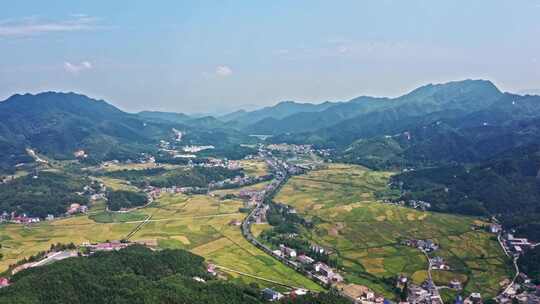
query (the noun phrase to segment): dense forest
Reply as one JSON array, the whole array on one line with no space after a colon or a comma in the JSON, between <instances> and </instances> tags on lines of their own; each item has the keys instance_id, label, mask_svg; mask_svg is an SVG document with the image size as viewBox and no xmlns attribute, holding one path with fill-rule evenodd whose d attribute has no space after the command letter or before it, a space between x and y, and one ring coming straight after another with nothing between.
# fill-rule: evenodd
<instances>
[{"instance_id":1,"label":"dense forest","mask_svg":"<svg viewBox=\"0 0 540 304\"><path fill-rule=\"evenodd\" d=\"M87 199L75 193L82 192L85 185L89 184L89 181L84 177L53 172L42 171L36 177L32 174L12 180L4 184L0 184L0 211L5 212L15 212L20 215L25 212L28 216L37 217L45 217L49 214L58 215L64 214L71 203L87 204Z\"/></svg>"},{"instance_id":2,"label":"dense forest","mask_svg":"<svg viewBox=\"0 0 540 304\"><path fill-rule=\"evenodd\" d=\"M519 264L521 271L527 274L530 278L534 280L536 284L540 284L540 248L538 246L532 249L525 255L519 259Z\"/></svg>"},{"instance_id":3,"label":"dense forest","mask_svg":"<svg viewBox=\"0 0 540 304\"><path fill-rule=\"evenodd\" d=\"M107 203L109 210L116 211L123 209L128 209L144 205L148 202L148 198L146 194L141 192L128 191L120 190L115 191L109 191L107 195Z\"/></svg>"},{"instance_id":4,"label":"dense forest","mask_svg":"<svg viewBox=\"0 0 540 304\"><path fill-rule=\"evenodd\" d=\"M142 246L134 245L118 251L102 252L86 257L71 258L40 267L32 268L18 273L12 277L12 286L0 289L0 303L36 304L41 303L75 304L108 303L140 303L151 304L155 303L186 304L191 303L222 304L264 303L261 297L261 292L256 284L247 285L233 284L221 280L217 280L207 274L203 258L183 250L172 250L154 251ZM310 303L341 304L350 303L345 299L332 293L317 295L311 295L284 300L283 303L292 304L305 304ZM197 282L193 277L199 277L207 282Z\"/></svg>"},{"instance_id":5,"label":"dense forest","mask_svg":"<svg viewBox=\"0 0 540 304\"><path fill-rule=\"evenodd\" d=\"M226 179L244 175L241 170L231 170L221 167L213 167L209 168L196 166L191 168L183 168L171 170L167 170L163 168L158 168L142 170L125 170L106 173L107 176L128 180L133 184L143 188L145 186L166 187L178 186L183 187L207 187L210 182L220 181Z\"/></svg>"},{"instance_id":6,"label":"dense forest","mask_svg":"<svg viewBox=\"0 0 540 304\"><path fill-rule=\"evenodd\" d=\"M528 238L536 242L540 242L540 145L532 145L508 151L491 160L472 166L461 166L441 167L407 172L395 176L392 181L393 186L403 189L402 200L422 200L431 203L432 210L437 211L482 216L496 216L506 229L514 229L516 235ZM538 248L527 252L520 260L525 272L540 282L540 271L539 252Z\"/></svg>"},{"instance_id":7,"label":"dense forest","mask_svg":"<svg viewBox=\"0 0 540 304\"><path fill-rule=\"evenodd\" d=\"M395 176L392 181L394 187L400 187L404 189L403 199L415 199L430 202L433 210L438 211L476 215L499 215L503 218L523 214L540 213L540 181L538 177L540 170L540 146L533 145L508 152L495 159L473 166L461 166L441 167L407 172Z\"/></svg>"},{"instance_id":8,"label":"dense forest","mask_svg":"<svg viewBox=\"0 0 540 304\"><path fill-rule=\"evenodd\" d=\"M89 257L73 258L42 267L33 268L16 274L12 277L13 285L0 290L0 303L71 303L212 303L259 303L257 290L210 279L203 264L203 258L182 250L167 250L155 252L141 246L132 246L117 252L99 252ZM210 281L207 283L201 283L193 280L194 275Z\"/></svg>"}]
</instances>

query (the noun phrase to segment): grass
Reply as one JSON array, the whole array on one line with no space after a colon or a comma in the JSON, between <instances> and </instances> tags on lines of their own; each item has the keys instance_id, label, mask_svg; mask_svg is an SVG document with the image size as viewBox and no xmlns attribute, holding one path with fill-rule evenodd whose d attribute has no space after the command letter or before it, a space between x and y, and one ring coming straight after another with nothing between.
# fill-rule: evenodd
<instances>
[{"instance_id":1,"label":"grass","mask_svg":"<svg viewBox=\"0 0 540 304\"><path fill-rule=\"evenodd\" d=\"M433 278L440 283L445 283L454 278L458 278L466 282L465 293L480 292L487 297L494 296L499 288L499 282L511 275L511 269L506 258L493 235L480 231L471 230L471 224L479 219L468 217L420 211L408 208L381 203L377 198L377 193L392 193L386 188L391 172L375 172L359 166L334 164L324 169L310 172L306 175L292 177L274 200L293 206L305 217L315 219L316 228L302 232L309 240L334 250L341 260L346 277L351 282L367 285L376 291L388 295L392 292L391 287L383 282L382 279L404 274L410 276L415 281L422 281L426 278L427 260L419 250L399 245L401 239L432 239L441 244L441 249L433 254L446 258L453 270L451 272L437 273Z\"/></svg>"},{"instance_id":2,"label":"grass","mask_svg":"<svg viewBox=\"0 0 540 304\"><path fill-rule=\"evenodd\" d=\"M99 181L103 183L106 187L116 191L118 190L131 191L139 191L139 190L136 186L131 185L126 181L121 179L117 179L108 177L101 177L100 176Z\"/></svg>"},{"instance_id":3,"label":"grass","mask_svg":"<svg viewBox=\"0 0 540 304\"><path fill-rule=\"evenodd\" d=\"M138 212L121 213L115 212L102 211L102 212L97 213L89 216L89 218L97 223L113 223L133 221L138 221L146 219L146 215Z\"/></svg>"},{"instance_id":4,"label":"grass","mask_svg":"<svg viewBox=\"0 0 540 304\"><path fill-rule=\"evenodd\" d=\"M3 239L0 251L3 255L3 259L0 260L0 271L6 270L10 264L13 264L24 257L34 255L41 251L48 250L53 243L68 243L73 242L77 244L88 242L100 242L100 241L121 239L134 228L137 224L111 224L97 223L85 216L75 217L40 223L29 226L25 226L17 224L4 224L0 225L0 237Z\"/></svg>"}]
</instances>

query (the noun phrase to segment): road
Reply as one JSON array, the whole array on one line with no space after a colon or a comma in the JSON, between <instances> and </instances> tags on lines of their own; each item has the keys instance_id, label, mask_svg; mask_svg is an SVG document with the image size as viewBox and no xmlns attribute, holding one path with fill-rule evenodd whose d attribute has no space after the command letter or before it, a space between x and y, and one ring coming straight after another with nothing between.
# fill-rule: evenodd
<instances>
[{"instance_id":1,"label":"road","mask_svg":"<svg viewBox=\"0 0 540 304\"><path fill-rule=\"evenodd\" d=\"M273 197L287 181L289 177L286 169L282 168L272 168L277 172L281 172L281 174L275 174L279 180L279 184L273 191L265 193L265 197L263 202L257 204L256 206L242 222L242 235L251 243L262 250L269 255L278 260L287 266L302 274L311 280L324 287L327 287L311 273L302 269L286 258L274 255L271 249L257 240L251 233L251 224L255 221L254 216L259 209L264 207L265 202L272 199ZM350 299L353 303L357 300L339 290L337 293L345 298Z\"/></svg>"},{"instance_id":2,"label":"road","mask_svg":"<svg viewBox=\"0 0 540 304\"><path fill-rule=\"evenodd\" d=\"M438 290L443 288L437 287L432 278L432 264L430 258L428 254L425 250L421 250L422 252L425 256L428 262L428 269L427 274L428 272L428 279L431 284L432 288L429 290L428 291L434 296L438 297L441 303L444 303L440 294Z\"/></svg>"},{"instance_id":3,"label":"road","mask_svg":"<svg viewBox=\"0 0 540 304\"><path fill-rule=\"evenodd\" d=\"M501 294L506 294L511 287L513 286L519 275L520 271L519 272L518 260L519 256L514 256L513 259L513 263L515 270L515 274L512 280L508 286L503 290ZM504 245L502 239L502 233L498 233L497 237L499 244L508 258L512 257ZM537 246L539 244L534 244L533 247Z\"/></svg>"},{"instance_id":4,"label":"road","mask_svg":"<svg viewBox=\"0 0 540 304\"><path fill-rule=\"evenodd\" d=\"M504 290L502 293L502 294L506 294L511 287L513 286L519 275L519 268L517 263L518 261L518 257L514 257L513 262L516 273L511 282Z\"/></svg>"}]
</instances>

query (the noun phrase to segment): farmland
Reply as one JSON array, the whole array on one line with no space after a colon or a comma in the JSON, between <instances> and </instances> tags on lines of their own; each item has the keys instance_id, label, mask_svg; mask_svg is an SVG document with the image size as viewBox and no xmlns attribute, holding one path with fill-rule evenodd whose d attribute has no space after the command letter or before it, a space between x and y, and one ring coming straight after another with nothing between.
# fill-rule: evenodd
<instances>
[{"instance_id":1,"label":"farmland","mask_svg":"<svg viewBox=\"0 0 540 304\"><path fill-rule=\"evenodd\" d=\"M293 286L304 287L320 291L319 286L273 259L246 241L243 237L238 226L228 225L233 220L242 220L245 214L238 212L238 208L242 206L242 202L234 200L221 200L205 195L178 195L166 194L146 208L127 213L110 213L105 211L101 202L93 206L89 215L80 216L39 223L28 226L9 224L0 225L0 238L3 246L0 251L5 257L0 261L0 271L6 270L8 266L25 257L33 255L49 248L51 244L59 242L66 243L73 242L79 244L86 242L96 242L123 239L145 218L151 214L151 219L129 239L133 241L157 241L159 248L183 248L203 256L209 261L225 267ZM256 282L264 286L271 284L233 273L228 274L231 280L241 282Z\"/></svg>"},{"instance_id":2,"label":"farmland","mask_svg":"<svg viewBox=\"0 0 540 304\"><path fill-rule=\"evenodd\" d=\"M386 186L391 172L374 172L359 166L336 164L324 169L310 172L306 175L292 177L274 200L293 206L302 216L312 219L316 228L303 232L303 236L315 243L332 249L339 257L347 281L369 286L376 291L385 294L392 292L388 279L403 273L410 277L418 284L426 278L427 261L423 254L417 249L400 245L400 240L411 239L432 239L442 247L433 254L444 258L450 265L451 271L434 271L434 280L443 286L456 277L465 283L465 294L476 291L488 296L494 296L497 292L498 283L511 275L507 260L493 235L486 232L472 230L471 226L480 221L475 218L427 212L383 203L377 200L382 196L394 195Z\"/></svg>"}]
</instances>

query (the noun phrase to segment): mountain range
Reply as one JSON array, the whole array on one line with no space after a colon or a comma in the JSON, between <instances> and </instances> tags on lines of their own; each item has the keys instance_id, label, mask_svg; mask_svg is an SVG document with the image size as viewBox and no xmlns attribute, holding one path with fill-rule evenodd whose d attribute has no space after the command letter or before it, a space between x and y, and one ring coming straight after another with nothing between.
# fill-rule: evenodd
<instances>
[{"instance_id":1,"label":"mountain range","mask_svg":"<svg viewBox=\"0 0 540 304\"><path fill-rule=\"evenodd\" d=\"M399 97L391 98L362 96L348 101L313 104L288 101L253 111L239 111L216 117L211 116L197 117L179 113L155 112L126 113L102 100L95 100L80 94L47 92L39 94L15 95L0 103L0 150L5 151L0 158L1 167L6 168L29 160L24 148L33 148L47 156L62 159L72 159L74 150L83 149L96 160L129 158L139 153L155 151L158 141L173 138L173 129L182 130L186 143L220 146L230 149L249 139L248 134L272 134L268 142L309 143L321 148L334 148L336 159L376 167L431 166L438 163L473 162L488 158L500 152L539 141L540 97L535 95L519 95L501 92L492 82L484 80L464 80L440 84L428 84Z\"/></svg>"},{"instance_id":2,"label":"mountain range","mask_svg":"<svg viewBox=\"0 0 540 304\"><path fill-rule=\"evenodd\" d=\"M134 159L144 152L156 152L159 140L168 140L174 138L174 129L181 130L184 134L184 144L201 144L228 145L230 140L245 139L245 136L232 129L223 130L219 128L222 123L214 118L193 118L180 114L143 112L137 114L127 113L102 100L96 100L80 94L70 93L45 92L38 94L14 95L0 103L0 169L12 169L14 165L32 160L27 154L26 149L31 148L44 155L56 159L73 159L75 150L85 150L91 160Z\"/></svg>"}]
</instances>

